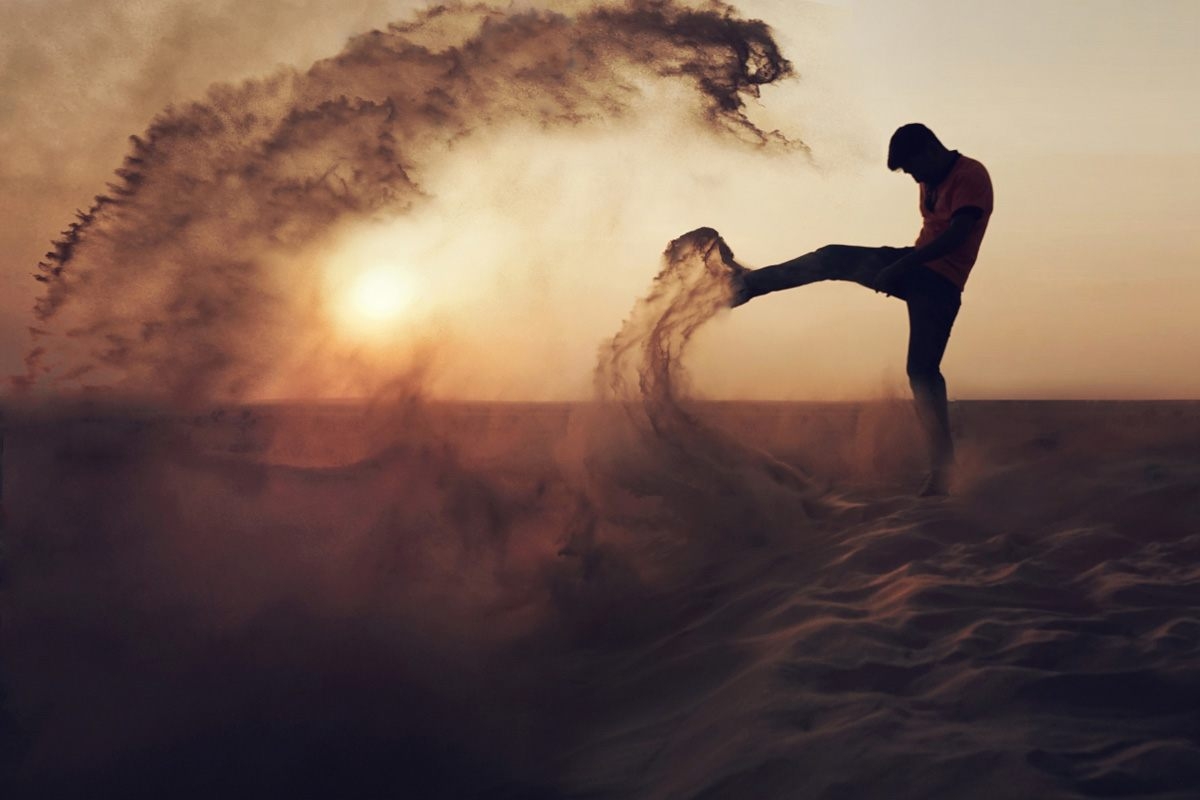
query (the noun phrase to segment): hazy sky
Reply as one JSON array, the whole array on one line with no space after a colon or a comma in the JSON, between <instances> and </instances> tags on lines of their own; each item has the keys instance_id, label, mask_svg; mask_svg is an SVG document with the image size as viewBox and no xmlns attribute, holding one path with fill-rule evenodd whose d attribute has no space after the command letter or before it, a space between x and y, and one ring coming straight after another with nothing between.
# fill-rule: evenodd
<instances>
[{"instance_id":1,"label":"hazy sky","mask_svg":"<svg viewBox=\"0 0 1200 800\"><path fill-rule=\"evenodd\" d=\"M829 22L830 50L812 72L812 80L836 82L850 126L877 143L874 163L853 164L824 180L817 195L796 193L792 207L823 222L817 231L805 225L804 238L812 243L836 224L834 239L867 243L901 240L917 225L914 186L881 168L886 138L899 122L927 122L948 144L984 161L994 178L996 209L948 351L944 367L955 397L1057 396L1200 397L1200 111L1200 4L1193 2L1117 2L1106 0L995 3L906 0L902 2L845 2ZM902 312L885 307L876 321L876 300L837 286L824 290L831 305L818 315L828 335L805 331L785 337L780 348L795 354L822 352L821 374L837 384L845 360L855 359L852 394L868 387L872 373L902 383ZM783 331L788 315L806 315L815 298L772 297L770 328ZM787 362L782 357L769 366L749 359L733 361L751 382L766 381ZM746 6L768 18L787 19L786 2L764 2ZM836 208L822 210L822 193L836 199ZM732 237L740 255L753 247ZM795 27L779 22L785 42ZM766 321L754 331L766 336Z\"/></svg>"},{"instance_id":2,"label":"hazy sky","mask_svg":"<svg viewBox=\"0 0 1200 800\"><path fill-rule=\"evenodd\" d=\"M944 363L952 397L1200 397L1200 54L1200 2L1087 0L1036 2L844 2L806 6L785 0L736 3L738 8L770 23L800 76L782 87L767 87L751 116L810 143L813 155L762 156L730 142L681 137L657 119L580 139L501 132L445 167L433 213L458 216L501 257L477 271L461 298L429 297L449 309L436 328L455 346L441 375L441 391L510 399L583 396L598 340L615 331L634 298L645 290L665 241L699 224L719 228L746 265L764 266L830 242L908 245L919 227L915 184L883 166L887 137L899 123L925 121L951 146L983 161L992 173L997 206ZM36 284L28 277L52 238L99 192L127 149L126 140L167 104L200 98L208 84L265 74L280 63L301 67L338 51L348 35L387 23L418 3L294 0L128 3L2 0L8 23L0 38L0 370L18 373ZM693 355L698 387L715 396L829 400L903 392L904 306L852 285L822 285L764 298L710 325Z\"/></svg>"}]
</instances>

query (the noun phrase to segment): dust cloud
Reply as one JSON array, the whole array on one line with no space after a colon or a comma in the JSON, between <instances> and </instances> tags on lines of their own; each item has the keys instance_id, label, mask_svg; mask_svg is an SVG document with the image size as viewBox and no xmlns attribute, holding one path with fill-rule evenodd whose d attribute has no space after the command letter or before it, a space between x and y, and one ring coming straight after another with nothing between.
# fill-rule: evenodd
<instances>
[{"instance_id":1,"label":"dust cloud","mask_svg":"<svg viewBox=\"0 0 1200 800\"><path fill-rule=\"evenodd\" d=\"M352 361L333 344L318 254L350 226L416 216L440 191L434 180L475 139L516 124L548 134L631 123L658 86L676 87L693 125L755 147L802 147L778 133L760 130L743 112L746 97L791 72L764 23L739 18L731 7L713 3L696 8L667 1L582 5L574 11L506 11L483 5L446 5L354 38L339 55L319 61L305 72L284 69L264 78L212 87L203 101L167 109L138 137L107 191L68 228L38 269L45 288L37 303L37 340L19 384L60 389L113 386L124 392L180 400L240 400L280 380L280 369L300 372L314 361ZM471 238L472 230L451 230L446 235Z\"/></svg>"},{"instance_id":2,"label":"dust cloud","mask_svg":"<svg viewBox=\"0 0 1200 800\"><path fill-rule=\"evenodd\" d=\"M571 744L605 703L575 689L598 676L571 655L578 644L640 641L678 615L678 601L663 602L736 544L722 537L750 524L745 541L762 544L768 528L746 491L774 494L773 514L809 514L817 500L801 473L701 422L689 407L682 357L695 330L726 306L731 255L714 231L700 230L670 243L659 279L598 358L595 402L585 407L490 407L426 402L431 355L418 347L360 403L245 405L279 368L338 356L327 326L315 263L350 232L421 221L445 167L476 138L514 121L547 133L626 123L660 83L672 86L694 128L752 148L803 147L750 122L743 99L791 72L764 23L741 19L723 4L629 3L583 5L575 12L501 11L484 5L440 7L352 40L343 52L312 67L211 89L205 100L165 111L139 136L109 189L65 232L40 267L39 329L8 431L10 513L4 554L3 777L21 795L71 794L88 785L108 794L292 793L551 796Z\"/></svg>"},{"instance_id":3,"label":"dust cloud","mask_svg":"<svg viewBox=\"0 0 1200 800\"><path fill-rule=\"evenodd\" d=\"M581 780L573 752L604 726L620 693L605 683L606 661L670 635L734 561L774 561L781 549L817 548L834 522L856 508L753 439L737 437L692 398L685 363L692 337L730 305L732 276L741 268L717 232L703 227L669 242L650 289L597 354L593 401L580 405L430 403L420 367L399 375L368 403L227 405L202 413L159 404L66 401L18 408L9 436L12 505L4 584L8 751L17 796L72 792L86 784L110 793L165 792L191 798L219 793L317 791L351 797L400 792L432 797L554 797Z\"/></svg>"},{"instance_id":4,"label":"dust cloud","mask_svg":"<svg viewBox=\"0 0 1200 800\"><path fill-rule=\"evenodd\" d=\"M695 587L717 577L733 553L817 540L815 523L844 508L787 463L704 422L689 396L683 360L692 335L729 304L733 255L713 230L700 228L670 243L651 290L599 354L595 402L579 407L427 403L419 371L401 376L368 404L233 405L195 414L157 405L93 402L20 408L9 429L10 507L3 588L6 771L17 796L70 795L84 785L105 794L170 794L187 798L247 792L313 792L352 797L414 792L426 797L555 797L568 780L573 748L605 722L612 696L602 677L605 660L669 632L694 605ZM578 659L580 649L598 649L596 662Z\"/></svg>"},{"instance_id":5,"label":"dust cloud","mask_svg":"<svg viewBox=\"0 0 1200 800\"><path fill-rule=\"evenodd\" d=\"M589 551L597 548L597 532L607 520L626 533L632 520L640 519L648 530L641 541L654 540L657 546L684 545L694 555L702 542L726 547L732 542L761 544L779 530L791 530L827 510L813 484L799 469L739 440L705 419L690 394L685 358L690 342L703 325L730 306L732 276L741 269L728 246L713 229L700 228L671 241L664 254L663 265L648 294L637 302L618 333L601 347L594 377L595 404L576 413L573 420L584 505L575 529Z\"/></svg>"}]
</instances>

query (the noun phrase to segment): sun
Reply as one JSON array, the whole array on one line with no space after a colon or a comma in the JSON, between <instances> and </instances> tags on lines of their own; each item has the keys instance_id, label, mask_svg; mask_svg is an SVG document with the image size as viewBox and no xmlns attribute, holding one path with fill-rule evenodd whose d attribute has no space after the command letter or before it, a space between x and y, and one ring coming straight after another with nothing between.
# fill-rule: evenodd
<instances>
[{"instance_id":1,"label":"sun","mask_svg":"<svg viewBox=\"0 0 1200 800\"><path fill-rule=\"evenodd\" d=\"M402 270L393 265L377 265L366 269L348 281L338 305L338 315L342 324L359 335L380 336L395 331L406 319L414 304L415 294L411 283Z\"/></svg>"}]
</instances>

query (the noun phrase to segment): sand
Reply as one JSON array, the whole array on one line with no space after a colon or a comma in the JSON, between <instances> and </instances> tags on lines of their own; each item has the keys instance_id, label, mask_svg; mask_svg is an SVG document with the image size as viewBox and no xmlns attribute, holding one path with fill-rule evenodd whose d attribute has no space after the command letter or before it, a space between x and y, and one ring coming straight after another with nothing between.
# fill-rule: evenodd
<instances>
[{"instance_id":1,"label":"sand","mask_svg":"<svg viewBox=\"0 0 1200 800\"><path fill-rule=\"evenodd\" d=\"M910 494L920 470L919 436L908 404L695 404L696 421L750 447L761 447L811 480L824 506L805 510L764 493L718 499L721 507L771 506L750 520L691 518L679 503L699 503L686 486L608 486L622 513L581 513L598 495L580 492L575 430L593 406L431 404L414 401L383 406L254 406L186 415L114 405L10 411L5 468L8 523L3 539L2 718L5 797L167 796L805 798L1197 797L1200 784L1200 403L960 402L952 406L962 465L955 497L921 501Z\"/></svg>"}]
</instances>

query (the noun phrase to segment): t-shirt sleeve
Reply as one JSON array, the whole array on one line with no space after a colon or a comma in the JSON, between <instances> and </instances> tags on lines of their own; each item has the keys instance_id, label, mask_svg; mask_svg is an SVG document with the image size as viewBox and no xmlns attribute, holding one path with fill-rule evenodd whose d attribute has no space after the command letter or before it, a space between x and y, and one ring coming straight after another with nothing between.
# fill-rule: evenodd
<instances>
[{"instance_id":1,"label":"t-shirt sleeve","mask_svg":"<svg viewBox=\"0 0 1200 800\"><path fill-rule=\"evenodd\" d=\"M952 216L959 211L973 208L978 209L985 215L990 215L993 208L993 194L990 178L986 170L981 166L964 172L959 180L954 183L949 199Z\"/></svg>"}]
</instances>

